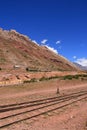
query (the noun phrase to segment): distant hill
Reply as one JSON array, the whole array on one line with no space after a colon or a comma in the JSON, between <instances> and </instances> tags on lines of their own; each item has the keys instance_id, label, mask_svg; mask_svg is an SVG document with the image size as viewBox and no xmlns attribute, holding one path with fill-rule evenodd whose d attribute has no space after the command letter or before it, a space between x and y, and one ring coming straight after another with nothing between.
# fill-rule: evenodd
<instances>
[{"instance_id":1,"label":"distant hill","mask_svg":"<svg viewBox=\"0 0 87 130\"><path fill-rule=\"evenodd\" d=\"M82 70L87 70L87 66L83 66L79 64L74 62L74 64Z\"/></svg>"},{"instance_id":2,"label":"distant hill","mask_svg":"<svg viewBox=\"0 0 87 130\"><path fill-rule=\"evenodd\" d=\"M0 68L3 70L7 71L11 70L10 71L15 69L18 68L25 70L27 67L27 70L32 71L56 71L54 70L61 71L73 71L78 70L78 67L72 63L62 56L53 52L46 47L45 46L41 46L33 42L26 36L17 32L14 30L8 31L1 29L0 30Z\"/></svg>"}]
</instances>

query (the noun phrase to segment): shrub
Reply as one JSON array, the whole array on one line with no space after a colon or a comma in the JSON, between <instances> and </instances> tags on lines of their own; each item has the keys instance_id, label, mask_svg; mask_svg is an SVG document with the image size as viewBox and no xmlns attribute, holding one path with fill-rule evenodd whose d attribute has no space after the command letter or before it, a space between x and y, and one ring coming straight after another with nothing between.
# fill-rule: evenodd
<instances>
[{"instance_id":1,"label":"shrub","mask_svg":"<svg viewBox=\"0 0 87 130\"><path fill-rule=\"evenodd\" d=\"M85 78L81 78L82 82L84 79Z\"/></svg>"},{"instance_id":2,"label":"shrub","mask_svg":"<svg viewBox=\"0 0 87 130\"><path fill-rule=\"evenodd\" d=\"M74 75L73 78L78 79L79 79L79 75Z\"/></svg>"},{"instance_id":3,"label":"shrub","mask_svg":"<svg viewBox=\"0 0 87 130\"><path fill-rule=\"evenodd\" d=\"M43 77L38 80L40 81L49 80L49 79L43 76Z\"/></svg>"},{"instance_id":4,"label":"shrub","mask_svg":"<svg viewBox=\"0 0 87 130\"><path fill-rule=\"evenodd\" d=\"M58 78L60 77L56 76L46 77L43 76L43 77L38 80L40 81L49 80Z\"/></svg>"},{"instance_id":5,"label":"shrub","mask_svg":"<svg viewBox=\"0 0 87 130\"><path fill-rule=\"evenodd\" d=\"M33 78L30 80L26 80L22 83L27 83L36 82L36 80L37 79Z\"/></svg>"},{"instance_id":6,"label":"shrub","mask_svg":"<svg viewBox=\"0 0 87 130\"><path fill-rule=\"evenodd\" d=\"M26 71L29 71L28 67L27 66Z\"/></svg>"},{"instance_id":7,"label":"shrub","mask_svg":"<svg viewBox=\"0 0 87 130\"><path fill-rule=\"evenodd\" d=\"M63 76L63 80L70 79L68 80L72 80L73 76L71 75L65 75L67 76Z\"/></svg>"}]
</instances>

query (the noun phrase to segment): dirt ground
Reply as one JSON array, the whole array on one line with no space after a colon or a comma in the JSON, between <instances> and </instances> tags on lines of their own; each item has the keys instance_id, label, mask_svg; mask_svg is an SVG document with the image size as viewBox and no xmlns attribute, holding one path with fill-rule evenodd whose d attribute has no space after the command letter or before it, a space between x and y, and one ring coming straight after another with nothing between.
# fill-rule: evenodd
<instances>
[{"instance_id":1,"label":"dirt ground","mask_svg":"<svg viewBox=\"0 0 87 130\"><path fill-rule=\"evenodd\" d=\"M51 79L53 80L37 82L33 83L30 83L22 85L14 86L10 86L0 87L0 105L4 105L14 103L18 103L26 101L44 98L56 95L57 88L59 87L60 94L66 94L78 91L86 90L87 92L87 81L85 80L82 81L80 80L75 79L71 80L65 80ZM81 101L67 107L57 111L52 112L47 114L31 120L32 121L27 120L19 123L15 125L10 126L6 128L3 129L6 130L44 130L87 130L87 99L85 99Z\"/></svg>"}]
</instances>

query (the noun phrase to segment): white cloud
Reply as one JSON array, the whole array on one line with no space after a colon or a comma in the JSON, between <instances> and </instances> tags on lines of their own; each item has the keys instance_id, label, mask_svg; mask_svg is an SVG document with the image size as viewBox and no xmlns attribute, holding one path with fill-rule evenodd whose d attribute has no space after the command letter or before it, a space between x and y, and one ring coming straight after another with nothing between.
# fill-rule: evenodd
<instances>
[{"instance_id":1,"label":"white cloud","mask_svg":"<svg viewBox=\"0 0 87 130\"><path fill-rule=\"evenodd\" d=\"M59 40L55 42L57 43L55 44L60 44L62 42Z\"/></svg>"},{"instance_id":2,"label":"white cloud","mask_svg":"<svg viewBox=\"0 0 87 130\"><path fill-rule=\"evenodd\" d=\"M79 58L81 59L77 59L75 62L83 66L87 66L87 58Z\"/></svg>"},{"instance_id":3,"label":"white cloud","mask_svg":"<svg viewBox=\"0 0 87 130\"><path fill-rule=\"evenodd\" d=\"M47 44L45 43L49 40L45 39L40 42L43 44Z\"/></svg>"},{"instance_id":4,"label":"white cloud","mask_svg":"<svg viewBox=\"0 0 87 130\"><path fill-rule=\"evenodd\" d=\"M76 59L78 57L74 56L73 55L73 59Z\"/></svg>"},{"instance_id":5,"label":"white cloud","mask_svg":"<svg viewBox=\"0 0 87 130\"><path fill-rule=\"evenodd\" d=\"M40 42L50 50L55 53L58 54L58 51L55 48L49 46L49 44L46 43L48 40L47 39L44 39ZM60 44L60 41L59 41ZM57 41L58 42L58 41ZM58 44L58 43L57 43Z\"/></svg>"},{"instance_id":6,"label":"white cloud","mask_svg":"<svg viewBox=\"0 0 87 130\"><path fill-rule=\"evenodd\" d=\"M61 43L61 41L59 39L57 42L56 40L56 45L58 45L58 49L61 49L62 48Z\"/></svg>"},{"instance_id":7,"label":"white cloud","mask_svg":"<svg viewBox=\"0 0 87 130\"><path fill-rule=\"evenodd\" d=\"M40 45L35 41L37 40L32 40L32 42L33 42L38 45Z\"/></svg>"},{"instance_id":8,"label":"white cloud","mask_svg":"<svg viewBox=\"0 0 87 130\"><path fill-rule=\"evenodd\" d=\"M58 54L58 51L52 47L51 47L47 45L45 45L48 49L57 54Z\"/></svg>"}]
</instances>

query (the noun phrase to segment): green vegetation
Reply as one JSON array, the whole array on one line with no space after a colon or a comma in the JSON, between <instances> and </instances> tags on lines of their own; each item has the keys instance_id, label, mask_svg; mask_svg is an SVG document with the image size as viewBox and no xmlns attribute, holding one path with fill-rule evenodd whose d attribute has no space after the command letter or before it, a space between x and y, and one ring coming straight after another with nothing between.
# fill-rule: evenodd
<instances>
[{"instance_id":1,"label":"green vegetation","mask_svg":"<svg viewBox=\"0 0 87 130\"><path fill-rule=\"evenodd\" d=\"M57 76L53 76L55 77L43 77L39 79L32 78L31 80L26 80L22 83L29 83L33 82L44 81L54 79L59 77Z\"/></svg>"},{"instance_id":2,"label":"green vegetation","mask_svg":"<svg viewBox=\"0 0 87 130\"><path fill-rule=\"evenodd\" d=\"M0 58L0 62L5 62L6 60L4 58Z\"/></svg>"},{"instance_id":3,"label":"green vegetation","mask_svg":"<svg viewBox=\"0 0 87 130\"><path fill-rule=\"evenodd\" d=\"M49 80L49 78L43 77L38 80L40 81Z\"/></svg>"},{"instance_id":4,"label":"green vegetation","mask_svg":"<svg viewBox=\"0 0 87 130\"><path fill-rule=\"evenodd\" d=\"M66 79L70 80L75 79L79 79L79 75L66 75L68 76L63 76L63 79L66 80Z\"/></svg>"},{"instance_id":5,"label":"green vegetation","mask_svg":"<svg viewBox=\"0 0 87 130\"><path fill-rule=\"evenodd\" d=\"M63 81L64 80L69 79L67 80L78 79L82 79L82 80L87 77L87 75L85 74L80 75L82 74L78 75L70 75L62 76Z\"/></svg>"},{"instance_id":6,"label":"green vegetation","mask_svg":"<svg viewBox=\"0 0 87 130\"><path fill-rule=\"evenodd\" d=\"M62 79L65 80L67 79L72 80L72 76L70 75L66 75L68 76L63 76Z\"/></svg>"},{"instance_id":7,"label":"green vegetation","mask_svg":"<svg viewBox=\"0 0 87 130\"><path fill-rule=\"evenodd\" d=\"M32 80L26 80L22 83L28 83L34 82L38 81L34 78L30 79Z\"/></svg>"},{"instance_id":8,"label":"green vegetation","mask_svg":"<svg viewBox=\"0 0 87 130\"><path fill-rule=\"evenodd\" d=\"M78 75L70 75L62 76L58 76L44 77L44 76L39 79L32 78L31 80L26 80L22 83L29 83L33 82L44 81L58 78L62 80L67 80L78 79L76 80L80 79L83 80L87 80L87 75L85 74L80 75L82 74Z\"/></svg>"},{"instance_id":9,"label":"green vegetation","mask_svg":"<svg viewBox=\"0 0 87 130\"><path fill-rule=\"evenodd\" d=\"M58 76L55 76L51 77L43 77L39 79L39 81L43 81L48 80L59 78Z\"/></svg>"}]
</instances>

